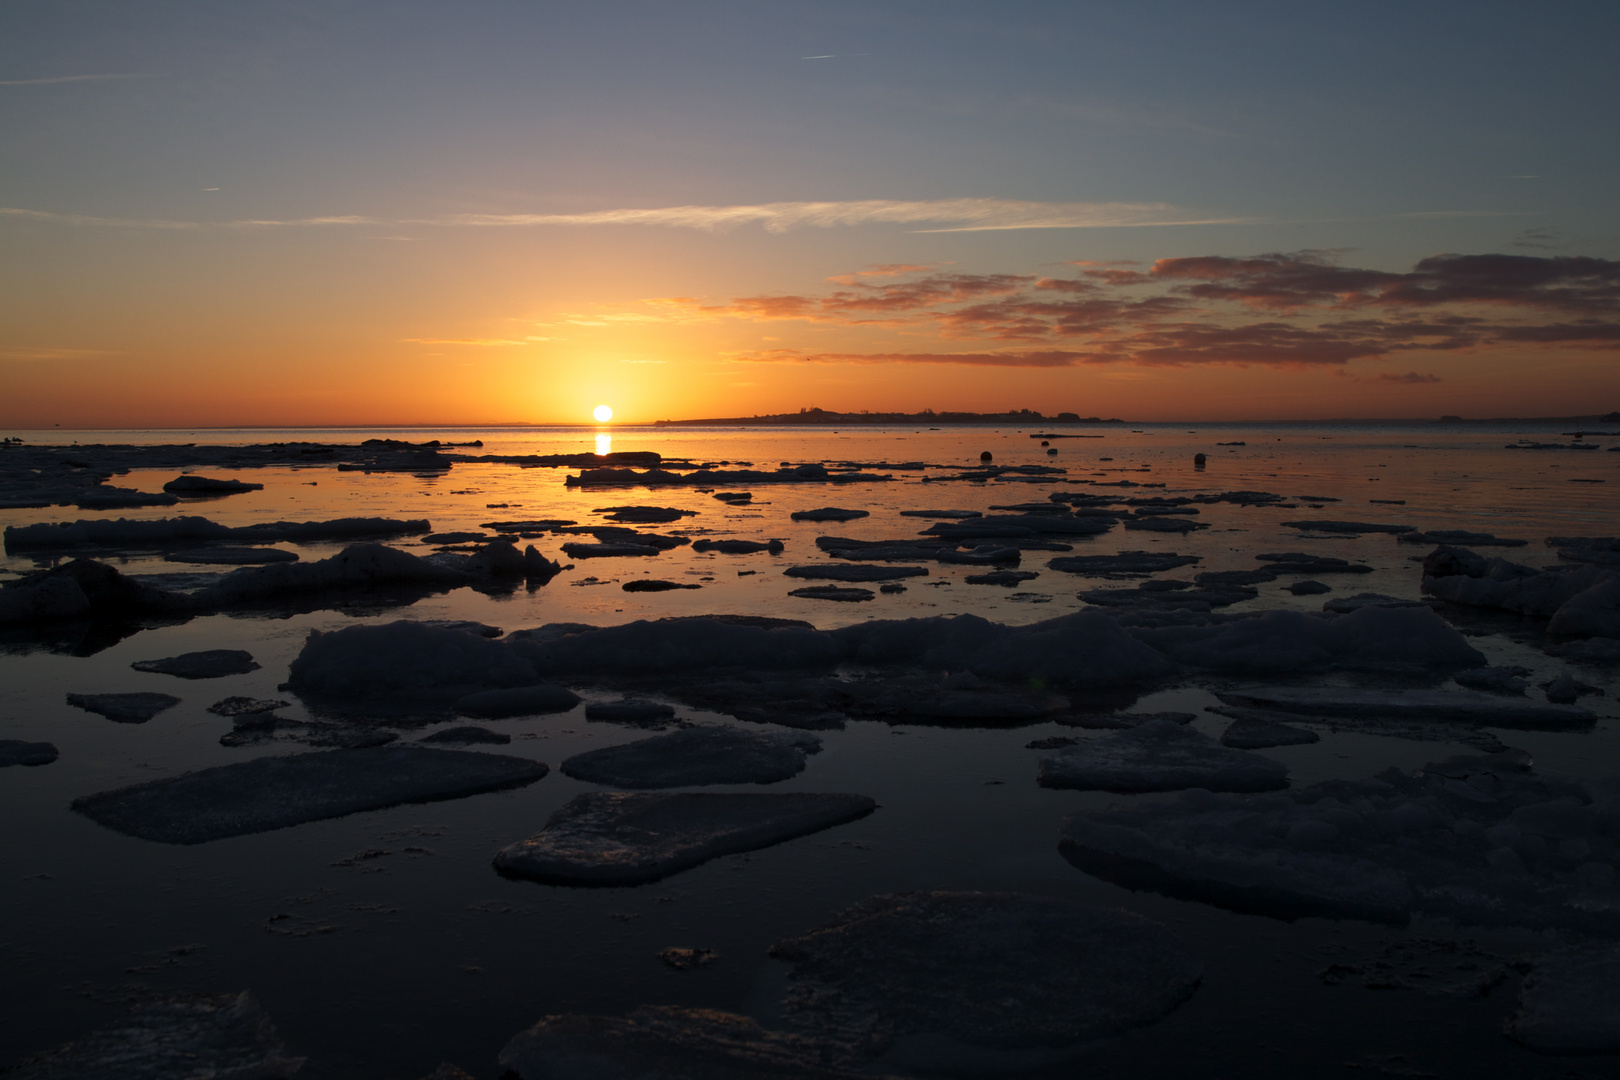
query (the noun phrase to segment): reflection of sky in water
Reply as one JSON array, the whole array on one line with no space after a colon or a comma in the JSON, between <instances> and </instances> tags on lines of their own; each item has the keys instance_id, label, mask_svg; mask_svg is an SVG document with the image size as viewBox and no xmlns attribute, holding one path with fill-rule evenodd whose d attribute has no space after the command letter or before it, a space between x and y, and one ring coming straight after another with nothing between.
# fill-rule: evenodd
<instances>
[{"instance_id":1,"label":"reflection of sky in water","mask_svg":"<svg viewBox=\"0 0 1620 1080\"><path fill-rule=\"evenodd\" d=\"M856 720L829 732L804 773L770 790L863 792L883 805L871 818L634 889L560 889L498 878L488 863L497 848L534 832L570 797L593 788L556 770L572 754L645 736L574 713L480 724L513 736L499 751L546 760L554 772L530 787L425 806L408 806L192 847L154 845L105 830L65 809L74 796L304 746L227 749L216 740L232 726L205 708L230 694L273 699L309 632L398 619L471 618L509 630L570 621L602 624L707 612L778 615L833 627L864 619L963 613L1022 623L1079 610L1078 590L1113 585L1050 571L1047 552L1028 552L1021 566L1041 575L1012 590L965 583L975 568L935 565L903 593L849 606L787 597L786 565L825 560L813 540L824 532L864 539L915 535L929 523L896 514L902 508L972 508L1046 500L1049 483L922 483L927 473L882 467L893 483L754 487L754 505L729 507L691 489L566 489L563 471L468 462L439 477L321 469L197 470L264 482L264 491L176 507L112 511L107 517L152 518L196 514L228 524L370 515L428 518L437 530L475 529L489 520L560 518L591 524L605 504L642 503L696 510L698 515L646 531L785 541L783 556L702 554L683 547L648 559L586 561L537 590L490 595L465 588L394 608L353 606L269 618L242 612L147 629L93 655L0 653L0 738L53 741L62 751L54 765L0 774L0 861L17 875L0 894L0 921L34 931L0 947L0 990L15 1004L0 1037L0 1065L79 1035L116 1015L71 988L141 983L187 993L254 989L294 1053L311 1055L327 1074L369 1080L426 1075L442 1059L484 1077L503 1042L547 1013L624 1013L642 1004L701 1005L771 1018L783 968L766 950L869 894L926 888L1020 890L1127 909L1168 922L1207 965L1206 987L1165 1021L1097 1049L1096 1072L1123 1077L1199 1073L1203 1062L1252 1058L1255 1015L1267 1016L1275 1076L1308 1075L1319 1062L1403 1053L1424 1064L1436 1025L1469 1033L1447 1045L1459 1075L1533 1075L1537 1061L1499 1036L1500 1011L1411 993L1322 986L1315 973L1345 948L1379 948L1409 933L1351 921L1283 923L1117 888L1068 866L1056 849L1062 818L1123 797L1037 788L1029 740L1093 735L1049 722L1011 730L932 728ZM1322 509L1200 505L1208 529L1185 537L1119 531L1075 543L1076 554L1141 549L1201 554L1196 571L1253 568L1255 552L1299 550L1368 562L1374 573L1332 584L1335 596L1369 590L1416 598L1420 548L1383 536L1300 538L1283 520L1333 518L1488 531L1530 539L1531 547L1501 552L1516 562L1552 563L1545 535L1611 533L1620 454L1505 452L1526 430L1229 428L1106 430L1102 439L1050 439L1054 456L1026 431L991 429L772 432L618 429L621 446L768 470L785 461L915 462L973 468L985 449L1001 464L1061 464L1075 480L1168 484L1128 495L1247 489L1338 497ZM1468 748L1324 729L1321 743L1262 752L1289 765L1295 785L1415 767ZM1620 737L1608 719L1592 733L1501 732L1504 741L1532 752L1544 774L1612 775ZM612 451L611 433L503 431L309 433L313 438L485 439L467 454ZM247 648L262 669L198 684L130 670L130 662L208 648ZM173 692L183 703L143 725L120 725L64 705L66 692ZM1496 664L1524 664L1538 684L1568 666L1499 631L1469 637ZM1133 709L1197 711L1216 701L1195 675L1142 698ZM668 946L717 949L719 962L700 972L670 973L654 956ZM1277 582L1231 610L1319 609L1323 597L1293 597ZM870 510L872 516L839 525L793 524L790 511L830 505ZM1582 704L1611 717L1617 692L1612 670L1580 669L1577 677L1610 690ZM704 585L700 590L626 594L619 585L640 576ZM99 515L50 508L0 511L0 525ZM135 574L199 569L134 554L108 560ZM116 484L154 491L174 474L135 469ZM336 544L296 547L306 561L336 553ZM524 540L556 558L563 536ZM1227 721L1204 713L1194 726L1217 735ZM253 433L210 432L198 438L253 442ZM726 718L683 708L680 715L712 723ZM34 561L17 555L0 565L26 571ZM409 538L398 545L418 555L433 549ZM1197 450L1211 458L1203 474L1190 467Z\"/></svg>"}]
</instances>

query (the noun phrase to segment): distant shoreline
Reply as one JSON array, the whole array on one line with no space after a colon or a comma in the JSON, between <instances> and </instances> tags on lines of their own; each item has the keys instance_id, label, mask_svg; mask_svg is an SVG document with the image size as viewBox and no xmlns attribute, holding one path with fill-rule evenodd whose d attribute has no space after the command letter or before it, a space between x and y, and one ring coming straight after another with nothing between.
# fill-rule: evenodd
<instances>
[{"instance_id":1,"label":"distant shoreline","mask_svg":"<svg viewBox=\"0 0 1620 1080\"><path fill-rule=\"evenodd\" d=\"M1620 412L1569 417L1513 417L1469 418L1457 417L1385 419L1377 418L1338 418L1279 420L1128 420L1117 418L1080 417L1072 412L1048 416L1030 410L1002 413L935 412L913 413L842 413L813 409L795 413L773 414L745 417L661 420L652 422L652 427L797 426L950 426L967 424L1070 427L1087 426L1127 427L1133 425L1175 426L1196 425L1249 426L1339 425L1350 424L1413 426L1443 424L1493 425L1529 423L1542 424L1620 424Z\"/></svg>"},{"instance_id":2,"label":"distant shoreline","mask_svg":"<svg viewBox=\"0 0 1620 1080\"><path fill-rule=\"evenodd\" d=\"M818 410L803 412L740 417L679 419L614 423L515 422L473 423L176 425L172 426L104 425L0 429L0 435L28 434L35 437L57 432L125 431L160 432L435 431L475 431L561 428L603 432L692 427L897 427L996 426L1026 428L1075 428L1212 427L1228 428L1261 427L1364 426L1433 427L1444 425L1479 427L1521 425L1562 425L1574 428L1602 426L1620 428L1620 412L1574 416L1370 418L1358 417L1300 419L1135 419L1080 417L1071 413L1046 416L1032 410L1007 413L901 413L885 412L841 413Z\"/></svg>"}]
</instances>

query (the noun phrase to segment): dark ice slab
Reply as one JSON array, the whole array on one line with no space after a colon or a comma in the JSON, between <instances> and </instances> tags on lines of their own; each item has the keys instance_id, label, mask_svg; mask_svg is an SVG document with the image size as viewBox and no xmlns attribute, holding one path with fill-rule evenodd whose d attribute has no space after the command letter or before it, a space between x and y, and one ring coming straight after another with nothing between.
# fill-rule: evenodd
<instances>
[{"instance_id":1,"label":"dark ice slab","mask_svg":"<svg viewBox=\"0 0 1620 1080\"><path fill-rule=\"evenodd\" d=\"M1375 533L1401 534L1416 531L1414 526L1332 520L1313 520L1283 521L1281 525L1308 531L1354 534Z\"/></svg>"},{"instance_id":2,"label":"dark ice slab","mask_svg":"<svg viewBox=\"0 0 1620 1080\"><path fill-rule=\"evenodd\" d=\"M247 673L261 668L246 650L205 650L162 659L133 662L130 666L136 671L165 674L192 680L214 678Z\"/></svg>"},{"instance_id":3,"label":"dark ice slab","mask_svg":"<svg viewBox=\"0 0 1620 1080\"><path fill-rule=\"evenodd\" d=\"M288 1057L270 1021L250 991L236 994L166 997L140 1005L122 1017L65 1046L31 1057L6 1074L12 1080L286 1080L299 1071L305 1059Z\"/></svg>"},{"instance_id":4,"label":"dark ice slab","mask_svg":"<svg viewBox=\"0 0 1620 1080\"><path fill-rule=\"evenodd\" d=\"M474 744L502 745L511 743L510 735L493 731L479 726L465 725L441 730L433 733L419 740L424 743L465 745Z\"/></svg>"},{"instance_id":5,"label":"dark ice slab","mask_svg":"<svg viewBox=\"0 0 1620 1080\"><path fill-rule=\"evenodd\" d=\"M789 517L795 521L809 521L813 522L830 521L842 522L870 516L870 511L832 507L825 507L816 509L792 512Z\"/></svg>"},{"instance_id":6,"label":"dark ice slab","mask_svg":"<svg viewBox=\"0 0 1620 1080\"><path fill-rule=\"evenodd\" d=\"M498 1058L507 1076L523 1080L786 1080L887 1080L868 1071L852 1071L825 1063L829 1047L812 1037L764 1029L751 1018L715 1010L645 1005L623 1018L570 1014L551 1015L511 1039Z\"/></svg>"},{"instance_id":7,"label":"dark ice slab","mask_svg":"<svg viewBox=\"0 0 1620 1080\"><path fill-rule=\"evenodd\" d=\"M66 700L69 705L99 714L111 720L121 723L143 723L151 719L159 713L180 703L181 699L172 695L153 692L134 692L127 693L83 694L69 693Z\"/></svg>"},{"instance_id":8,"label":"dark ice slab","mask_svg":"<svg viewBox=\"0 0 1620 1080\"><path fill-rule=\"evenodd\" d=\"M1552 1054L1612 1054L1620 1052L1620 946L1606 944L1568 950L1540 960L1522 985L1518 1010L1504 1025L1505 1034L1537 1052Z\"/></svg>"},{"instance_id":9,"label":"dark ice slab","mask_svg":"<svg viewBox=\"0 0 1620 1080\"><path fill-rule=\"evenodd\" d=\"M1523 751L1436 761L1410 774L1392 768L1366 780L1333 780L1290 791L1260 795L1218 795L1195 789L1170 802L1138 802L1075 815L1066 825L1060 850L1078 868L1116 884L1284 919L1319 916L1401 923L1419 915L1475 924L1569 929L1611 937L1620 929L1620 898L1615 867L1620 851L1612 832L1620 797L1613 783L1535 776Z\"/></svg>"},{"instance_id":10,"label":"dark ice slab","mask_svg":"<svg viewBox=\"0 0 1620 1080\"><path fill-rule=\"evenodd\" d=\"M262 565L281 562L298 562L300 557L295 553L276 548L234 547L215 547L211 548L198 548L166 553L164 557L165 561L180 563L204 565Z\"/></svg>"},{"instance_id":11,"label":"dark ice slab","mask_svg":"<svg viewBox=\"0 0 1620 1080\"><path fill-rule=\"evenodd\" d=\"M540 833L500 850L493 863L501 873L551 884L622 886L655 881L720 856L759 849L864 817L876 808L875 800L862 795L805 793L758 794L593 792L579 795L554 813Z\"/></svg>"},{"instance_id":12,"label":"dark ice slab","mask_svg":"<svg viewBox=\"0 0 1620 1080\"><path fill-rule=\"evenodd\" d=\"M858 602L871 600L875 597L871 590L854 587L824 586L813 586L789 591L789 595L794 597L842 602Z\"/></svg>"},{"instance_id":13,"label":"dark ice slab","mask_svg":"<svg viewBox=\"0 0 1620 1080\"><path fill-rule=\"evenodd\" d=\"M163 490L169 494L183 496L219 496L263 489L263 484L242 481L234 479L213 478L192 474L179 476L163 485Z\"/></svg>"},{"instance_id":14,"label":"dark ice slab","mask_svg":"<svg viewBox=\"0 0 1620 1080\"><path fill-rule=\"evenodd\" d=\"M617 701L588 703L585 712L587 720L641 725L662 724L675 718L675 707L668 704L630 699Z\"/></svg>"},{"instance_id":15,"label":"dark ice slab","mask_svg":"<svg viewBox=\"0 0 1620 1080\"><path fill-rule=\"evenodd\" d=\"M626 744L587 751L565 760L560 767L564 774L577 779L628 789L649 789L720 784L769 784L793 777L804 769L806 754L820 751L820 739L805 732L778 734L745 731L727 726L699 726Z\"/></svg>"},{"instance_id":16,"label":"dark ice slab","mask_svg":"<svg viewBox=\"0 0 1620 1080\"><path fill-rule=\"evenodd\" d=\"M1158 719L1111 736L1094 739L1063 750L1039 763L1037 782L1046 787L1123 792L1173 791L1196 787L1214 791L1258 792L1287 786L1287 768L1279 762L1241 750L1230 748L1195 730L1170 720Z\"/></svg>"},{"instance_id":17,"label":"dark ice slab","mask_svg":"<svg viewBox=\"0 0 1620 1080\"><path fill-rule=\"evenodd\" d=\"M488 690L467 695L457 700L453 707L457 714L485 719L498 719L569 711L583 699L563 687L547 684L538 684L514 688Z\"/></svg>"},{"instance_id":18,"label":"dark ice slab","mask_svg":"<svg viewBox=\"0 0 1620 1080\"><path fill-rule=\"evenodd\" d=\"M864 582L893 580L908 577L928 575L928 569L918 566L895 566L827 564L814 564L788 567L784 572L786 576L815 580L830 580L846 582Z\"/></svg>"},{"instance_id":19,"label":"dark ice slab","mask_svg":"<svg viewBox=\"0 0 1620 1080\"><path fill-rule=\"evenodd\" d=\"M1572 730L1591 726L1597 718L1589 710L1571 705L1549 705L1468 690L1320 688L1284 687L1250 687L1216 691L1222 702L1308 716L1443 721L1546 730Z\"/></svg>"},{"instance_id":20,"label":"dark ice slab","mask_svg":"<svg viewBox=\"0 0 1620 1080\"><path fill-rule=\"evenodd\" d=\"M1235 719L1220 736L1220 742L1226 746L1243 750L1265 749L1278 746L1311 744L1320 741L1320 737L1316 732L1254 717L1240 717Z\"/></svg>"},{"instance_id":21,"label":"dark ice slab","mask_svg":"<svg viewBox=\"0 0 1620 1080\"><path fill-rule=\"evenodd\" d=\"M56 746L47 742L31 742L15 740L0 740L0 767L17 765L36 766L48 764L56 760L59 755Z\"/></svg>"},{"instance_id":22,"label":"dark ice slab","mask_svg":"<svg viewBox=\"0 0 1620 1080\"><path fill-rule=\"evenodd\" d=\"M1125 551L1113 555L1067 556L1050 560L1047 565L1050 569L1092 577L1143 576L1201 562L1201 556L1183 555L1171 552L1163 553L1152 553L1140 551Z\"/></svg>"},{"instance_id":23,"label":"dark ice slab","mask_svg":"<svg viewBox=\"0 0 1620 1080\"><path fill-rule=\"evenodd\" d=\"M771 954L794 965L785 1005L791 1027L879 1056L877 1064L923 1069L1037 1066L1066 1050L1155 1021L1189 999L1201 980L1202 966L1167 929L1138 915L1096 909L1067 900L1014 893L920 892L872 897L847 909L813 932L773 944Z\"/></svg>"},{"instance_id":24,"label":"dark ice slab","mask_svg":"<svg viewBox=\"0 0 1620 1080\"><path fill-rule=\"evenodd\" d=\"M135 837L169 843L194 844L408 803L439 801L529 784L547 775L546 765L519 757L474 752L387 746L261 758L81 797L73 801L72 808L107 827Z\"/></svg>"}]
</instances>

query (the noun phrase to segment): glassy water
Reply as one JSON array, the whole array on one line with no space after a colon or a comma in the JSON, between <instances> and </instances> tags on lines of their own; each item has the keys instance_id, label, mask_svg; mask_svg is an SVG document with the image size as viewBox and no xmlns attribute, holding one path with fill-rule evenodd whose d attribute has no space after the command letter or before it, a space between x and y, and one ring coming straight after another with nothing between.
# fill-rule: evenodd
<instances>
[{"instance_id":1,"label":"glassy water","mask_svg":"<svg viewBox=\"0 0 1620 1080\"><path fill-rule=\"evenodd\" d=\"M783 463L860 463L896 479L883 484L755 485L752 504L730 507L690 488L568 489L564 470L469 462L436 477L275 467L237 473L265 490L169 508L93 513L59 509L0 511L0 523L198 514L225 524L363 516L426 518L441 532L515 519L601 520L600 508L641 504L697 511L657 532L784 541L781 555L730 556L677 548L653 558L584 560L542 587L490 594L462 588L394 608L355 607L276 617L224 613L143 631L87 656L14 636L0 663L0 738L53 741L62 754L51 766L0 771L5 887L0 893L1 1062L75 1038L145 992L254 990L309 1076L410 1080L448 1059L480 1077L498 1075L494 1057L508 1038L548 1013L624 1013L641 1004L703 1005L772 1019L784 981L767 948L871 894L920 889L1021 890L1132 910L1170 925L1206 962L1203 988L1163 1021L1089 1049L1077 1062L1040 1075L1285 1077L1356 1069L1350 1075L1564 1076L1586 1069L1538 1058L1500 1036L1513 985L1471 1001L1320 979L1328 965L1427 935L1525 950L1536 934L1309 919L1292 924L1124 890L1080 873L1057 853L1064 816L1133 797L1038 788L1031 739L1091 734L1047 722L1014 728L939 728L856 721L822 734L824 749L801 775L769 790L860 791L882 807L866 820L630 889L565 889L500 878L489 865L495 851L538 830L552 811L590 786L554 771L571 754L644 736L573 713L485 724L514 737L502 750L551 763L550 776L521 790L375 812L190 847L153 844L106 830L67 808L74 796L300 747L221 747L231 723L204 710L228 694L274 699L309 631L400 619L473 619L511 630L564 621L600 625L696 613L767 614L833 627L867 619L967 613L1022 624L1081 609L1080 589L1109 585L1046 569L1047 552L1026 552L1022 567L1041 575L1012 589L965 583L978 568L934 564L903 593L851 605L791 597L785 566L824 561L816 536L911 537L929 524L900 509L977 509L1044 500L1053 490L1175 495L1254 489L1287 496L1290 507L1201 504L1203 530L1183 536L1119 531L1073 542L1075 555L1149 549L1202 556L1194 571L1255 568L1255 553L1298 550L1368 563L1374 572L1333 589L1418 598L1417 547L1381 534L1305 538L1283 521L1326 518L1481 531L1530 540L1507 558L1549 565L1548 535L1613 535L1619 526L1620 452L1505 450L1518 439L1560 441L1558 430L1438 425L1085 428L1104 437L1042 440L1034 429L563 429L21 433L30 443L349 442L372 437L485 443L453 453L500 455L655 450L670 458L770 470ZM1608 694L1582 701L1605 718L1588 734L1499 732L1549 773L1609 777L1620 763L1615 670L1556 661L1536 648L1534 626L1485 622L1464 626L1491 662L1530 667L1534 683L1569 669ZM1420 765L1468 748L1339 731L1316 744L1260 751L1288 765L1294 785ZM209 648L248 649L261 669L200 683L131 671L130 662ZM65 693L140 690L176 693L184 702L143 725L120 725L65 705ZM987 450L998 465L1056 465L1069 471L1047 482L932 480L974 467ZM1139 699L1132 711L1199 710L1216 702L1204 680L1191 677ZM1319 610L1324 597L1292 596L1279 580L1230 610ZM655 955L669 945L715 949L718 961L698 971L671 971ZM108 559L131 575L196 571L145 553ZM871 512L846 524L793 523L788 514L827 505ZM628 594L620 586L641 576L702 585L698 590ZM111 482L152 492L174 473L138 469ZM49 560L8 554L2 569L24 573ZM285 545L309 561L342 545ZM1227 721L1202 713L1194 726L1217 735ZM532 541L553 558L561 537ZM729 719L682 708L700 722Z\"/></svg>"}]
</instances>

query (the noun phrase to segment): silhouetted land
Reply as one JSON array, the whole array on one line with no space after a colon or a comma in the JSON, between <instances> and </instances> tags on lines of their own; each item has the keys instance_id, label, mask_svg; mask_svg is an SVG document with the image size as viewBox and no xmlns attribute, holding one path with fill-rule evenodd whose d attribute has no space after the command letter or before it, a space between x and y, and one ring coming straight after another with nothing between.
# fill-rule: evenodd
<instances>
[{"instance_id":1,"label":"silhouetted land","mask_svg":"<svg viewBox=\"0 0 1620 1080\"><path fill-rule=\"evenodd\" d=\"M840 412L808 407L795 413L757 415L748 417L702 418L653 421L655 426L936 426L946 424L1025 425L1083 424L1184 426L1188 424L1208 424L1212 421L1188 420L1127 420L1119 418L1082 417L1070 411L1049 415L1027 409L995 413L961 412ZM1581 425L1620 423L1620 411L1604 415L1466 418L1452 414L1436 418L1326 418L1295 420L1215 421L1223 426L1255 425L1277 427L1344 424L1413 426L1440 423L1491 425L1536 423L1555 423Z\"/></svg>"},{"instance_id":2,"label":"silhouetted land","mask_svg":"<svg viewBox=\"0 0 1620 1080\"><path fill-rule=\"evenodd\" d=\"M923 411L915 413L887 412L838 412L809 407L796 413L759 415L748 417L666 420L655 421L657 426L790 425L832 425L836 426L877 425L1002 424L1052 423L1061 424L1125 424L1124 420L1117 418L1082 417L1073 412L1063 412L1050 416L1028 409L997 413Z\"/></svg>"}]
</instances>

